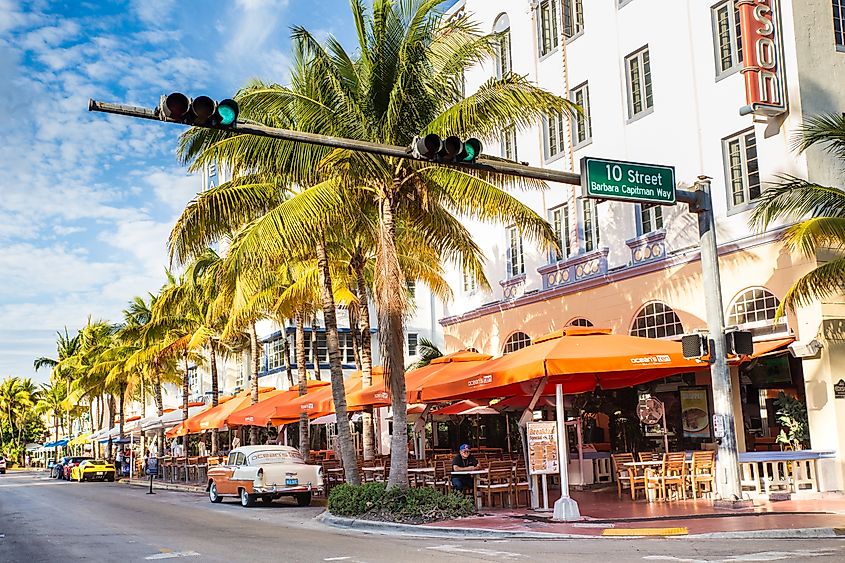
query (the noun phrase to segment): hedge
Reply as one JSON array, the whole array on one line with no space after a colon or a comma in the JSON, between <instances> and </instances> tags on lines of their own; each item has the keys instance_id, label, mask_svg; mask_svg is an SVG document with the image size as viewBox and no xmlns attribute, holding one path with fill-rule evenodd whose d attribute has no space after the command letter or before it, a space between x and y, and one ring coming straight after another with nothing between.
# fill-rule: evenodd
<instances>
[{"instance_id":1,"label":"hedge","mask_svg":"<svg viewBox=\"0 0 845 563\"><path fill-rule=\"evenodd\" d=\"M385 483L368 483L357 486L343 484L332 489L328 499L328 511L337 516L369 518L376 520L420 523L468 516L474 513L472 500L452 492L445 494L431 487L413 488L394 487L387 490Z\"/></svg>"}]
</instances>

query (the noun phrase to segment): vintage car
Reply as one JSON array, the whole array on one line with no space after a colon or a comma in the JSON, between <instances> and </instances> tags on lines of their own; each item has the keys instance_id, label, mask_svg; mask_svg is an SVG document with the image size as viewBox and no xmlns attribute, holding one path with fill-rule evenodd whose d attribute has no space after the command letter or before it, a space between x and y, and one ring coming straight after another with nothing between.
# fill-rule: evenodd
<instances>
[{"instance_id":1,"label":"vintage car","mask_svg":"<svg viewBox=\"0 0 845 563\"><path fill-rule=\"evenodd\" d=\"M72 467L70 480L80 482L91 480L114 481L116 473L114 464L105 460L88 459L80 462L79 464Z\"/></svg>"},{"instance_id":2,"label":"vintage car","mask_svg":"<svg viewBox=\"0 0 845 563\"><path fill-rule=\"evenodd\" d=\"M309 506L312 494L323 488L322 467L306 464L297 449L288 446L266 445L239 447L230 452L226 465L210 466L208 472L207 492L212 503L220 503L224 496L238 496L243 507L251 507L259 497L266 504L284 496L293 496L299 506Z\"/></svg>"}]
</instances>

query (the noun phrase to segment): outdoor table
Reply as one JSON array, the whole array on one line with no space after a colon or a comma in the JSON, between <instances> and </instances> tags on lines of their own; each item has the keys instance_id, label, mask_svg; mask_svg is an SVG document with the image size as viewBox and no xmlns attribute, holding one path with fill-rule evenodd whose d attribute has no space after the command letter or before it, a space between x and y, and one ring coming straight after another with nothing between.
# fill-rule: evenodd
<instances>
[{"instance_id":1,"label":"outdoor table","mask_svg":"<svg viewBox=\"0 0 845 563\"><path fill-rule=\"evenodd\" d=\"M373 480L375 480L376 476L375 474L381 473L383 476L385 469L383 466L370 466L368 467L363 467L361 468L364 473L373 473Z\"/></svg>"},{"instance_id":2,"label":"outdoor table","mask_svg":"<svg viewBox=\"0 0 845 563\"><path fill-rule=\"evenodd\" d=\"M486 469L479 469L477 470L457 471L453 470L450 475L450 480L452 475L470 475L474 476L486 474L488 470ZM477 479L473 477L473 496L475 504L477 509L480 509L481 507L480 499L477 494Z\"/></svg>"},{"instance_id":3,"label":"outdoor table","mask_svg":"<svg viewBox=\"0 0 845 563\"><path fill-rule=\"evenodd\" d=\"M413 476L414 486L418 486L418 479L420 475L427 474L435 474L435 467L419 467L417 468L408 468L409 478L409 482L411 477Z\"/></svg>"}]
</instances>

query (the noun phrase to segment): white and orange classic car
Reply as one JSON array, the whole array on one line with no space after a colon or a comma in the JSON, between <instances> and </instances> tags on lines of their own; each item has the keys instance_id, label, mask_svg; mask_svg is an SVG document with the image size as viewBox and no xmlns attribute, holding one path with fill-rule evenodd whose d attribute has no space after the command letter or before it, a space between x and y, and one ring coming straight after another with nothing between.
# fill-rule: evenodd
<instances>
[{"instance_id":1,"label":"white and orange classic car","mask_svg":"<svg viewBox=\"0 0 845 563\"><path fill-rule=\"evenodd\" d=\"M323 488L322 467L306 464L297 449L288 446L266 445L263 446L242 446L231 451L226 464L209 467L208 473L207 492L212 503L220 503L224 496L238 496L243 507L251 507L259 497L266 504L284 496L293 496L299 506L309 506L312 494Z\"/></svg>"}]
</instances>

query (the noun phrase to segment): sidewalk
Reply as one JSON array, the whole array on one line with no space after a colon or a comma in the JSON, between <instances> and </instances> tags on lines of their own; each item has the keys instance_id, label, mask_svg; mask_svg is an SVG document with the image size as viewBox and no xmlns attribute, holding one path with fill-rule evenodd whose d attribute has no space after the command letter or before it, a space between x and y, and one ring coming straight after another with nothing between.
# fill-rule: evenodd
<instances>
[{"instance_id":1,"label":"sidewalk","mask_svg":"<svg viewBox=\"0 0 845 563\"><path fill-rule=\"evenodd\" d=\"M572 496L579 504L583 521L571 523L551 522L551 513L522 509L484 509L476 516L418 526L398 525L325 517L324 523L366 531L432 535L440 534L469 536L476 534L486 537L532 537L565 538L655 536L681 536L694 535L700 538L736 538L845 537L845 495L829 495L776 502L757 500L753 508L742 510L715 509L709 499L647 503L643 501L632 502L629 498L618 499L614 492L574 492Z\"/></svg>"}]
</instances>

